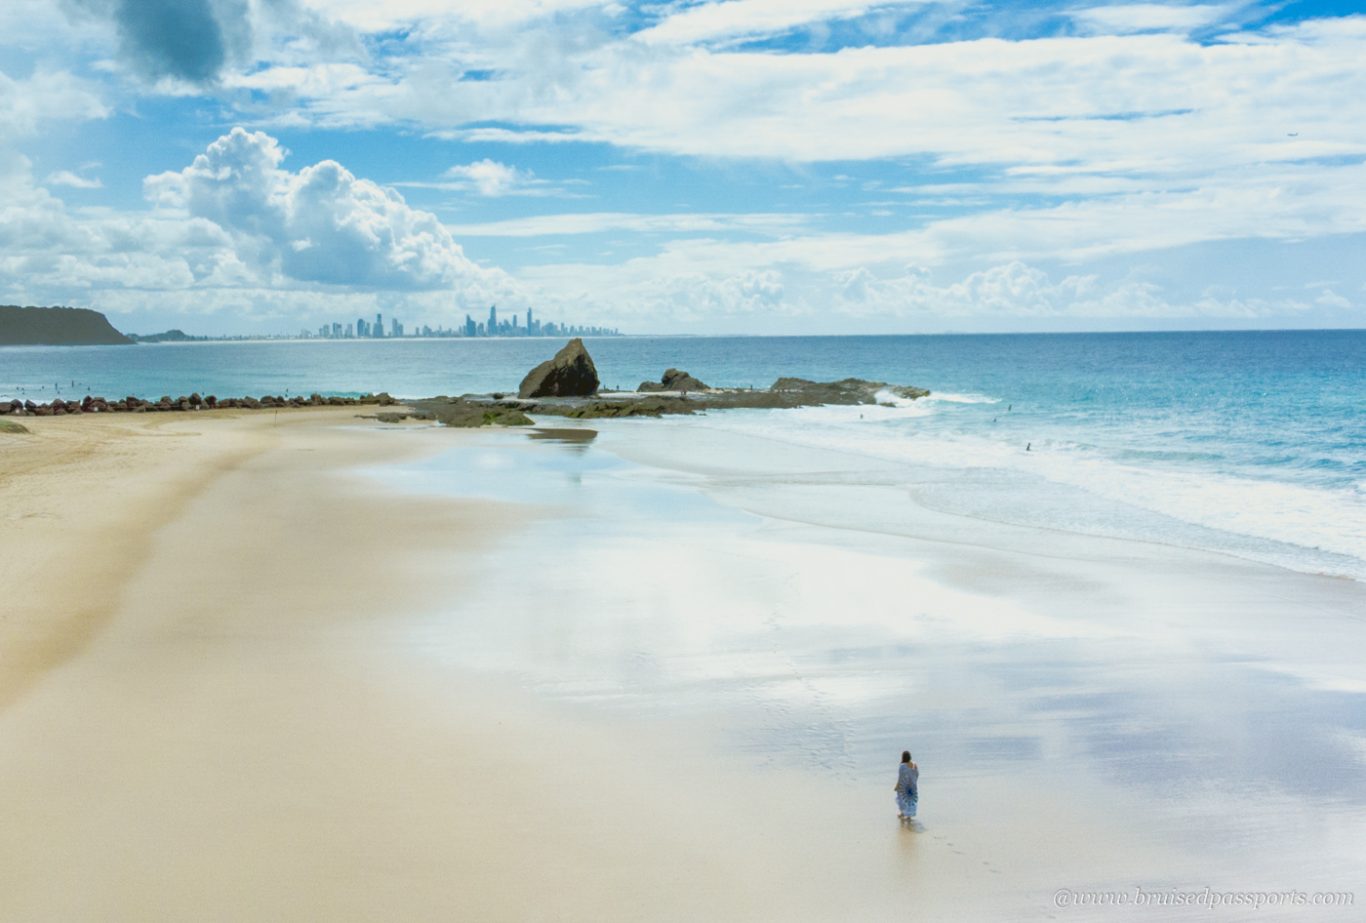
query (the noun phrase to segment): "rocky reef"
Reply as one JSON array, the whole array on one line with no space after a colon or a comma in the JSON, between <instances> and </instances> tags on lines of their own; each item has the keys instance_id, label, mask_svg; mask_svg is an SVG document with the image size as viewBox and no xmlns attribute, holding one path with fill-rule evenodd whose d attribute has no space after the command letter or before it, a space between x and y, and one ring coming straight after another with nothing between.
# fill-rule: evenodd
<instances>
[{"instance_id":1,"label":"rocky reef","mask_svg":"<svg viewBox=\"0 0 1366 923\"><path fill-rule=\"evenodd\" d=\"M663 374L658 382L643 382L638 386L637 391L642 392L659 392L663 391L692 392L711 390L705 384L685 371L674 368L668 368Z\"/></svg>"},{"instance_id":2,"label":"rocky reef","mask_svg":"<svg viewBox=\"0 0 1366 923\"><path fill-rule=\"evenodd\" d=\"M0 414L41 417L96 413L186 412L221 409L240 409L251 410L292 408L314 406L356 406L367 405L390 406L399 402L386 393L357 397L325 396L315 393L308 397L271 395L219 398L214 395L201 396L198 392L173 398L165 394L155 401L129 396L111 401L103 397L87 395L79 401L66 401L59 398L46 403L15 399L0 405Z\"/></svg>"},{"instance_id":3,"label":"rocky reef","mask_svg":"<svg viewBox=\"0 0 1366 923\"><path fill-rule=\"evenodd\" d=\"M796 377L780 377L767 389L713 388L675 367L665 371L658 382L644 382L638 392L597 392L594 372L595 391L583 396L528 394L527 381L546 379L541 373L549 363L543 363L525 379L517 397L500 394L469 394L458 397L442 396L407 402L413 411L385 416L434 420L453 427L475 427L492 424L527 425L540 415L585 419L692 414L714 410L749 408L791 408L822 405L867 405L890 402L894 399L917 399L931 393L924 389L853 378L824 383ZM581 342L576 339L557 355L593 364Z\"/></svg>"}]
</instances>

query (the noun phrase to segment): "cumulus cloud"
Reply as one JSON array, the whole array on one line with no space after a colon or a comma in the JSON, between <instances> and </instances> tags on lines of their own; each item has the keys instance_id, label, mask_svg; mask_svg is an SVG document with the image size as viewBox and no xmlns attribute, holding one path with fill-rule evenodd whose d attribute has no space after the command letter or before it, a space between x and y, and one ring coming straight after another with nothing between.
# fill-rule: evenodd
<instances>
[{"instance_id":1,"label":"cumulus cloud","mask_svg":"<svg viewBox=\"0 0 1366 923\"><path fill-rule=\"evenodd\" d=\"M531 181L532 177L530 173L515 167L486 158L469 164L453 166L444 172L444 176L470 186L484 197L497 197L510 194Z\"/></svg>"},{"instance_id":2,"label":"cumulus cloud","mask_svg":"<svg viewBox=\"0 0 1366 923\"><path fill-rule=\"evenodd\" d=\"M149 177L144 186L149 199L163 207L184 210L189 216L209 220L229 233L242 260L293 281L389 289L432 289L457 285L494 289L507 282L503 274L474 265L434 214L410 207L395 190L356 177L336 161L326 160L294 172L282 167L287 152L270 135L236 128L213 142L185 169Z\"/></svg>"}]
</instances>

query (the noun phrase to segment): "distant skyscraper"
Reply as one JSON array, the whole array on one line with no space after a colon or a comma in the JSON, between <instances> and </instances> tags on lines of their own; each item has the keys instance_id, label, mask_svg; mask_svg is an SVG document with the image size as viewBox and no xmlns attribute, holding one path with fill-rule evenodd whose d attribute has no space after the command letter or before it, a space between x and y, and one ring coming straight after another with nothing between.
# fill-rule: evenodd
<instances>
[{"instance_id":1,"label":"distant skyscraper","mask_svg":"<svg viewBox=\"0 0 1366 923\"><path fill-rule=\"evenodd\" d=\"M496 305L490 306L489 318L487 326L487 335L492 336L497 335L498 329L498 323L497 318Z\"/></svg>"},{"instance_id":2,"label":"distant skyscraper","mask_svg":"<svg viewBox=\"0 0 1366 923\"><path fill-rule=\"evenodd\" d=\"M382 338L384 334L383 322L381 313L377 313L372 331L375 338Z\"/></svg>"},{"instance_id":3,"label":"distant skyscraper","mask_svg":"<svg viewBox=\"0 0 1366 923\"><path fill-rule=\"evenodd\" d=\"M527 335L532 336L537 335L537 330L534 319L533 308L527 308Z\"/></svg>"}]
</instances>

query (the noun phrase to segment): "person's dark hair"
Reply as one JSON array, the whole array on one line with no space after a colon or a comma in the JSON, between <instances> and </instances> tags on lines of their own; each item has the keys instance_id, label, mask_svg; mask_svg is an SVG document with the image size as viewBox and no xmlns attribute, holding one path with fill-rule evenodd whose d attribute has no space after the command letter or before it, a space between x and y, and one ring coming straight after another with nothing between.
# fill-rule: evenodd
<instances>
[{"instance_id":1,"label":"person's dark hair","mask_svg":"<svg viewBox=\"0 0 1366 923\"><path fill-rule=\"evenodd\" d=\"M907 763L911 761L911 753L908 751L903 751L902 755L901 762Z\"/></svg>"}]
</instances>

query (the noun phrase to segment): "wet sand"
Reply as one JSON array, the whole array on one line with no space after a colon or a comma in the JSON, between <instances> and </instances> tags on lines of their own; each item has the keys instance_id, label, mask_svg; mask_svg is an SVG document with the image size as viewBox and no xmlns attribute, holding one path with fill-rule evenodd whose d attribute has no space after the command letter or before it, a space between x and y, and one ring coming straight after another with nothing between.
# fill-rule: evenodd
<instances>
[{"instance_id":1,"label":"wet sand","mask_svg":"<svg viewBox=\"0 0 1366 923\"><path fill-rule=\"evenodd\" d=\"M1115 907L1057 906L1057 892L1351 891L1366 869L1366 849L1353 833L1366 819L1366 673L1359 658L1366 598L1360 583L1305 574L1193 549L1044 530L940 513L920 502L903 466L719 430L691 421L594 421L591 443L547 445L492 432L402 471L401 482L415 490L533 504L559 511L508 538L479 570L529 564L510 598L496 580L478 579L428 626L434 660L516 682L575 715L617 730L632 723L667 728L696 751L759 778L799 776L810 788L774 810L773 819L807 818L801 846L850 861L838 879L848 892L934 915L991 919L1107 918ZM922 767L921 817L914 832L896 828L889 788L900 749L911 747ZM835 843L907 849L893 865ZM1305 909L1280 905L1257 910L1266 919L1295 919ZM1353 919L1355 906L1313 909L1320 919ZM1179 918L1190 909L1147 907L1152 919ZM548 616L546 600L568 597L575 603ZM1241 920L1246 906L1225 906L1215 917ZM803 892L803 876L791 875L787 887ZM497 604L499 620L480 615Z\"/></svg>"},{"instance_id":2,"label":"wet sand","mask_svg":"<svg viewBox=\"0 0 1366 923\"><path fill-rule=\"evenodd\" d=\"M933 515L864 466L757 444L711 444L705 428L599 424L599 437L375 427L341 411L35 421L33 437L0 437L0 554L9 562L0 716L0 919L562 919L1090 919L1107 914L1051 904L1056 889L1098 887L1350 888L1361 878L1363 806L1359 586L1176 549L1086 539ZM900 748L911 745L922 767L922 815L915 829L896 825L890 791Z\"/></svg>"}]
</instances>

